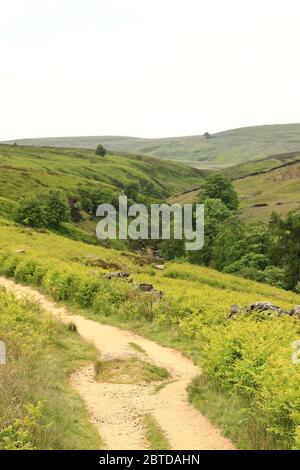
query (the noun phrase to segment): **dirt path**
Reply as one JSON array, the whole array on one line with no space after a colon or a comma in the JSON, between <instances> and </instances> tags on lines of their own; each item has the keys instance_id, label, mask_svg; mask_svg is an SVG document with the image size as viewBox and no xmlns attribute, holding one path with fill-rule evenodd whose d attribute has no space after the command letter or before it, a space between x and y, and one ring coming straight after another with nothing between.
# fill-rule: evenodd
<instances>
[{"instance_id":1,"label":"dirt path","mask_svg":"<svg viewBox=\"0 0 300 470\"><path fill-rule=\"evenodd\" d=\"M72 384L82 397L89 411L92 420L95 424L104 440L108 449L147 449L147 444L141 417L147 413L151 413L164 431L172 449L195 449L199 450L210 449L234 449L229 440L223 437L218 429L211 425L207 418L202 415L188 403L186 388L193 378L201 372L191 361L175 350L163 347L134 333L111 326L101 324L78 315L73 315L64 308L59 307L40 293L31 288L17 284L10 280L0 277L0 285L14 292L18 297L27 295L39 302L44 309L53 314L56 318L65 323L71 322L75 324L78 332L84 339L93 344L99 352L102 360L131 357L136 356L166 369L170 372L173 382L165 385L159 392L155 393L155 384L139 385L131 384L105 383L94 380L94 370L92 365L76 372L71 379ZM134 343L143 348L145 354L134 350L129 343Z\"/></svg>"}]
</instances>

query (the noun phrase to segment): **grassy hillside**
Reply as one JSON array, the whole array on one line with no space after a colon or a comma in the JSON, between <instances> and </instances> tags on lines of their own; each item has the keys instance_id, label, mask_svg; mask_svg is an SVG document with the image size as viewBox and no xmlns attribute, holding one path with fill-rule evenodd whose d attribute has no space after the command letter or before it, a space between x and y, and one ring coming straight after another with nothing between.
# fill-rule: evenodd
<instances>
[{"instance_id":1,"label":"grassy hillside","mask_svg":"<svg viewBox=\"0 0 300 470\"><path fill-rule=\"evenodd\" d=\"M253 222L260 220L266 220L270 215L274 211L284 215L291 211L294 212L299 212L300 208L300 162L289 166L285 166L260 174L239 179L234 182L235 189L237 190L241 203L240 208L241 214L244 219Z\"/></svg>"},{"instance_id":2,"label":"grassy hillside","mask_svg":"<svg viewBox=\"0 0 300 470\"><path fill-rule=\"evenodd\" d=\"M195 382L191 390L191 398L196 405L210 415L211 419L220 425L240 448L289 448L300 445L297 436L297 424L299 369L291 361L291 344L298 336L299 325L290 317L249 318L242 316L236 320L228 320L228 314L233 303L243 306L257 300L268 300L287 309L300 302L297 294L200 267L184 264L168 263L163 271L155 270L146 258L133 254L100 247L88 246L51 233L40 233L33 230L10 226L0 226L1 245L0 250L0 273L35 285L57 300L71 302L74 308L80 308L81 313L100 321L118 325L138 331L165 344L177 347L190 356L203 367L205 383ZM108 281L104 274L116 268L128 271L135 282L131 283L122 280ZM139 291L138 284L142 282L151 283L165 294L161 300ZM270 384L276 377L276 387ZM245 419L240 419L241 408Z\"/></svg>"},{"instance_id":3,"label":"grassy hillside","mask_svg":"<svg viewBox=\"0 0 300 470\"><path fill-rule=\"evenodd\" d=\"M69 195L78 195L80 189L104 187L113 190L121 190L128 182L136 182L139 186L141 193L153 198L162 199L178 192L197 186L202 179L201 174L196 170L184 165L169 163L150 158L126 155L109 154L104 158L96 156L93 151L85 150L42 148L0 145L0 196L10 200L17 200L25 195L43 193L49 189L58 188L63 189Z\"/></svg>"},{"instance_id":4,"label":"grassy hillside","mask_svg":"<svg viewBox=\"0 0 300 470\"><path fill-rule=\"evenodd\" d=\"M214 134L211 139L207 139L202 136L192 136L157 139L144 139L132 137L99 136L87 137L48 138L40 139L22 139L17 142L26 145L44 145L87 148L95 148L97 144L101 143L110 150L120 152L128 152L147 155L185 162L193 166L201 168L222 168L257 159L261 159L270 155L296 151L300 151L300 124L285 124L283 125L268 125L235 129Z\"/></svg>"}]
</instances>

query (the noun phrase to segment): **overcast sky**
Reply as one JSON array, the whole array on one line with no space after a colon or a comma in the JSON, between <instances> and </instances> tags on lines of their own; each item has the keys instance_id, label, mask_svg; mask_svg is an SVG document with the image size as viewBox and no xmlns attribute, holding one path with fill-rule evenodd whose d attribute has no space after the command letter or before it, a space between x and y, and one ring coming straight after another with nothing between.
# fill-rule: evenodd
<instances>
[{"instance_id":1,"label":"overcast sky","mask_svg":"<svg viewBox=\"0 0 300 470\"><path fill-rule=\"evenodd\" d=\"M89 135L128 135L152 137L199 134L208 131L213 132L231 128L270 123L300 122L300 0L25 0L0 0L0 140L28 137Z\"/></svg>"}]
</instances>

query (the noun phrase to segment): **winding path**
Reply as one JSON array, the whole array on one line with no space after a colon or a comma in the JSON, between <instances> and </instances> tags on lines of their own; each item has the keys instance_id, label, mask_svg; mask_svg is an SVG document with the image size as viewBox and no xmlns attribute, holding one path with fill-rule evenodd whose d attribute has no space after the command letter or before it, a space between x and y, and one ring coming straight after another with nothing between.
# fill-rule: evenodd
<instances>
[{"instance_id":1,"label":"winding path","mask_svg":"<svg viewBox=\"0 0 300 470\"><path fill-rule=\"evenodd\" d=\"M172 449L197 450L230 450L234 448L230 441L221 435L220 431L210 423L206 417L202 415L188 403L186 388L193 378L201 373L199 368L190 360L177 351L169 348L163 347L154 342L134 333L87 319L79 315L74 315L66 309L58 306L43 295L30 287L24 286L0 276L0 285L13 292L18 297L26 295L39 302L42 307L64 323L72 322L76 325L78 333L87 341L93 344L101 356L102 360L131 357L136 356L168 370L171 374L172 382L166 384L156 393L155 388L156 384L145 385L107 383L94 380L94 371L92 365L76 371L71 378L71 382L84 401L89 412L91 418L105 442L107 448L112 450L147 449L147 442L145 436L145 430L142 423L142 416L149 413L153 415L166 435ZM129 345L133 342L140 346L146 353L141 353L135 350Z\"/></svg>"}]
</instances>

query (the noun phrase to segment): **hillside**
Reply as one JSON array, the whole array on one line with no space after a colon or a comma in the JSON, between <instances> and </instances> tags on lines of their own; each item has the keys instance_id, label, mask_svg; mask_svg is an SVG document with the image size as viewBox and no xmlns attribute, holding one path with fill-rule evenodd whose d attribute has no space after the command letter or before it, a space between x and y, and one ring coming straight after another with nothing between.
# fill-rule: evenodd
<instances>
[{"instance_id":1,"label":"hillside","mask_svg":"<svg viewBox=\"0 0 300 470\"><path fill-rule=\"evenodd\" d=\"M244 306L254 301L267 300L289 310L300 301L297 294L218 272L207 268L186 264L167 263L163 271L155 269L152 263L145 257L102 247L93 247L46 232L42 233L16 226L4 226L0 226L1 245L0 250L0 274L15 278L19 282L33 285L56 301L67 301L70 308L76 312L75 321L80 322L80 332L87 323L80 315L94 320L95 325L90 337L96 338L95 333L101 330L95 323L110 324L135 331L164 345L178 348L203 368L201 378L194 379L189 389L190 399L196 408L208 415L214 424L220 426L239 448L250 449L290 448L300 444L295 436L297 421L290 418L297 406L299 371L291 362L291 343L298 338L298 323L289 316L257 318L240 317L233 321L228 316L232 303ZM109 281L106 275L113 269L127 270L134 281L129 283L121 279ZM160 301L155 295L142 293L139 289L139 283L150 283L163 292L163 297ZM100 366L115 374L112 361L101 355ZM163 384L163 389L170 400L169 390L178 389L178 376L176 381ZM89 387L98 387L92 370L89 377ZM118 375L113 397L124 400L122 392L118 397ZM178 412L171 407L167 408L170 416L173 420ZM94 445L95 435L87 437L86 445ZM163 412L155 415L160 425L164 423ZM107 432L105 417L97 427ZM141 372L139 368L131 379L135 383ZM276 378L276 388L270 387L269 380ZM74 346L69 346L67 354L74 354ZM134 417L135 426L140 426L140 418ZM57 421L64 411L60 408L57 412ZM108 390L108 385L103 379L100 383ZM247 419L239 420L241 410ZM120 409L120 419L123 420L124 410ZM50 422L42 411L45 424ZM159 400L160 389L154 392ZM44 358L43 351L39 350L40 358ZM84 399L93 398L89 395L82 395ZM149 384L143 386L144 394ZM187 393L182 389L178 395ZM132 414L129 408L126 417ZM0 433L0 448L3 443ZM122 426L118 437L122 437ZM77 390L81 390L77 380ZM73 416L69 415L71 423Z\"/></svg>"},{"instance_id":2,"label":"hillside","mask_svg":"<svg viewBox=\"0 0 300 470\"><path fill-rule=\"evenodd\" d=\"M145 139L133 137L103 136L30 139L16 140L20 144L41 146L41 145L61 147L95 148L97 144L102 143L107 149L117 152L127 152L146 155L185 162L192 166L211 169L222 168L273 155L296 151L300 151L300 124L283 124L281 125L266 125L229 130L213 134L212 138L208 139L202 136L193 136L153 139Z\"/></svg>"},{"instance_id":3,"label":"hillside","mask_svg":"<svg viewBox=\"0 0 300 470\"><path fill-rule=\"evenodd\" d=\"M256 175L244 177L234 181L234 186L238 193L240 200L240 211L243 219L252 222L268 219L272 212L275 211L280 214L285 215L291 212L300 212L300 162L296 162L290 165L277 168Z\"/></svg>"},{"instance_id":4,"label":"hillside","mask_svg":"<svg viewBox=\"0 0 300 470\"><path fill-rule=\"evenodd\" d=\"M63 189L69 195L77 196L81 190L100 187L112 191L119 191L128 183L138 183L140 193L154 199L163 199L173 194L199 185L202 180L201 172L184 165L175 164L147 157L115 154L108 154L104 158L96 156L94 152L89 150L58 149L0 145L0 196L13 200L17 200L25 195L29 195L43 193L47 190L55 188Z\"/></svg>"}]
</instances>

